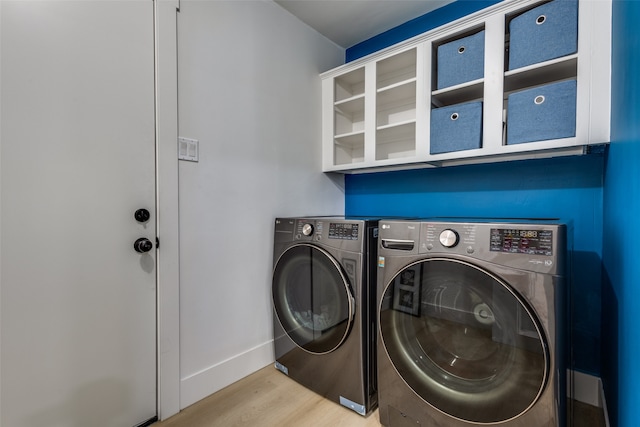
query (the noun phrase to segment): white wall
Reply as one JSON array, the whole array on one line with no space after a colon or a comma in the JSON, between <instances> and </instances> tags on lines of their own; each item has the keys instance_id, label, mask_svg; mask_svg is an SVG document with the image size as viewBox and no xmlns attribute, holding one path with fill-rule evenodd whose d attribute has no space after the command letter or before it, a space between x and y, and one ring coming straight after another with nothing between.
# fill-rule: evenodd
<instances>
[{"instance_id":1,"label":"white wall","mask_svg":"<svg viewBox=\"0 0 640 427\"><path fill-rule=\"evenodd\" d=\"M182 1L178 21L178 65L179 135L200 140L200 163L179 162L180 265L180 339L181 407L185 407L273 361L270 284L271 277L273 220L277 216L340 214L344 212L343 179L321 174L321 83L318 74L343 63L344 51L270 1Z\"/></svg>"}]
</instances>

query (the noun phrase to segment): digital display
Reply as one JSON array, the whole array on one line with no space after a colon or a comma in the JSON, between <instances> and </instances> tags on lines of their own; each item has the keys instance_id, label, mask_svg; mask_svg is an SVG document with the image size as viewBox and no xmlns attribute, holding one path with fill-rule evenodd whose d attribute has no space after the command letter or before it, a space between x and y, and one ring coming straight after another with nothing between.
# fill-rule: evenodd
<instances>
[{"instance_id":1,"label":"digital display","mask_svg":"<svg viewBox=\"0 0 640 427\"><path fill-rule=\"evenodd\" d=\"M553 252L553 232L550 230L504 229L491 229L490 251L499 252L552 256Z\"/></svg>"},{"instance_id":2,"label":"digital display","mask_svg":"<svg viewBox=\"0 0 640 427\"><path fill-rule=\"evenodd\" d=\"M329 230L329 239L358 240L358 224L348 223L330 223Z\"/></svg>"}]
</instances>

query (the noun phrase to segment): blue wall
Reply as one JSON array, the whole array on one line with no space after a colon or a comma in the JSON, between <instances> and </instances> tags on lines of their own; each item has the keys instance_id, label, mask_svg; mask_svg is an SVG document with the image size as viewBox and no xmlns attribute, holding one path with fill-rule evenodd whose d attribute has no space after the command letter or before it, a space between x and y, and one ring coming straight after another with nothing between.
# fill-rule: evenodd
<instances>
[{"instance_id":1,"label":"blue wall","mask_svg":"<svg viewBox=\"0 0 640 427\"><path fill-rule=\"evenodd\" d=\"M573 360L574 369L600 376L601 369L601 260L602 252L604 155L589 156L463 166L435 169L355 175L347 175L345 181L345 214L360 216L464 216L489 217L553 217L574 221L574 271L572 292L574 309L572 314ZM407 23L408 29L403 25L352 48L369 53L396 43L400 34L414 35L442 24L444 15L451 21L495 2L464 2L448 4L445 11L435 11ZM349 49L346 58L358 57Z\"/></svg>"},{"instance_id":2,"label":"blue wall","mask_svg":"<svg viewBox=\"0 0 640 427\"><path fill-rule=\"evenodd\" d=\"M373 37L346 50L345 54L346 58L346 62L349 62L397 43L423 33L487 7L500 2L500 0L478 0L470 1L456 1L425 15L418 17L399 26Z\"/></svg>"},{"instance_id":3,"label":"blue wall","mask_svg":"<svg viewBox=\"0 0 640 427\"><path fill-rule=\"evenodd\" d=\"M640 257L634 232L640 225L640 69L638 25L640 21L640 1L617 1L613 1L612 113L612 138L605 170L604 201L604 229L603 256L604 273L603 288L603 359L602 376L612 426L627 427L638 426L640 418L640 365L637 359L640 348Z\"/></svg>"},{"instance_id":4,"label":"blue wall","mask_svg":"<svg viewBox=\"0 0 640 427\"><path fill-rule=\"evenodd\" d=\"M574 226L574 257L573 292L572 336L574 344L573 363L574 369L600 376L601 271L603 175L604 158L601 154L587 156L451 167L447 168L383 173L348 175L345 180L346 196L345 210L348 216L399 216L414 217L453 216L460 217L559 218L572 221Z\"/></svg>"}]
</instances>

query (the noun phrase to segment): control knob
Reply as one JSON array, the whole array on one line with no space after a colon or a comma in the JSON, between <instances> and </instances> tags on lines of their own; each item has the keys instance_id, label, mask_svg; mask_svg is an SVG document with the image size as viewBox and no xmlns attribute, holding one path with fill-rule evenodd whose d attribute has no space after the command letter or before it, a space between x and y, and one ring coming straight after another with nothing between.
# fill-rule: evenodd
<instances>
[{"instance_id":1,"label":"control knob","mask_svg":"<svg viewBox=\"0 0 640 427\"><path fill-rule=\"evenodd\" d=\"M458 234L454 230L450 229L446 229L440 233L439 240L444 247L451 248L457 245L459 238Z\"/></svg>"},{"instance_id":2,"label":"control knob","mask_svg":"<svg viewBox=\"0 0 640 427\"><path fill-rule=\"evenodd\" d=\"M302 234L305 236L311 236L313 233L314 229L313 225L309 223L305 223L302 228Z\"/></svg>"}]
</instances>

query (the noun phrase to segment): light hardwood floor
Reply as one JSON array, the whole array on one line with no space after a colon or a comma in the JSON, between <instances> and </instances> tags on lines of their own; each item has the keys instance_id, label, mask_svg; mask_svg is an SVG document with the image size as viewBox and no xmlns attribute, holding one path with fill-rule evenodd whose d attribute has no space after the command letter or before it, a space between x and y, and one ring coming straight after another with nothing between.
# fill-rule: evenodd
<instances>
[{"instance_id":1,"label":"light hardwood floor","mask_svg":"<svg viewBox=\"0 0 640 427\"><path fill-rule=\"evenodd\" d=\"M185 409L178 414L164 421L153 424L151 427L294 427L380 427L377 409L367 417L363 417L356 413L322 397L295 382L270 365ZM573 406L574 420L570 425L577 427L605 427L602 409L576 402Z\"/></svg>"},{"instance_id":2,"label":"light hardwood floor","mask_svg":"<svg viewBox=\"0 0 640 427\"><path fill-rule=\"evenodd\" d=\"M272 364L185 409L178 414L162 422L156 423L151 427L283 427L287 426L340 427L380 427L377 410L365 417L326 399L300 385L275 369Z\"/></svg>"}]
</instances>

